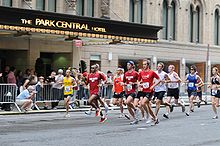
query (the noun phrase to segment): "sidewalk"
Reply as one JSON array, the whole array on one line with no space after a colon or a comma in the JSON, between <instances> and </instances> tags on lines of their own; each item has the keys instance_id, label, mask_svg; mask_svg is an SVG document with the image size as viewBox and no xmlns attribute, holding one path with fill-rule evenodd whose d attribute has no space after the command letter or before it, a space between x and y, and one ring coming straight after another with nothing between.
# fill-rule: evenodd
<instances>
[{"instance_id":1,"label":"sidewalk","mask_svg":"<svg viewBox=\"0 0 220 146\"><path fill-rule=\"evenodd\" d=\"M0 115L12 115L27 114L32 114L47 113L63 112L65 112L65 110L63 107L62 109L58 109L54 110L53 109L45 110L34 110L26 112L12 111L4 111L0 110ZM70 109L70 112L84 112L88 110L91 107L87 105L83 105L83 101L81 101L80 106L80 108ZM185 96L181 98L185 103L186 107L187 106L189 105L188 101L188 97L186 96ZM109 110L119 110L120 108L116 106L112 106L114 107L109 107ZM209 96L207 99L208 105L211 104L211 101ZM201 104L201 106L205 105L203 101ZM155 104L153 104L152 107L155 108ZM163 105L160 107L164 107ZM127 108L126 106L125 109Z\"/></svg>"}]
</instances>

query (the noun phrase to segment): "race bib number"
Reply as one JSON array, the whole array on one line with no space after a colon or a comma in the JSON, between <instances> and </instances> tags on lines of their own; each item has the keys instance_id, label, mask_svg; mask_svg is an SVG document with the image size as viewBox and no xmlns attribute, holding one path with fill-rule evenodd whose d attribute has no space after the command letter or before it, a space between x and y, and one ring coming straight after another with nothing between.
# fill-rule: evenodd
<instances>
[{"instance_id":1,"label":"race bib number","mask_svg":"<svg viewBox=\"0 0 220 146\"><path fill-rule=\"evenodd\" d=\"M145 89L149 88L149 83L147 82L145 83L143 83L143 88Z\"/></svg>"},{"instance_id":2,"label":"race bib number","mask_svg":"<svg viewBox=\"0 0 220 146\"><path fill-rule=\"evenodd\" d=\"M132 90L132 85L131 84L127 84L127 90L130 91Z\"/></svg>"},{"instance_id":3,"label":"race bib number","mask_svg":"<svg viewBox=\"0 0 220 146\"><path fill-rule=\"evenodd\" d=\"M190 82L188 85L188 87L194 87L194 83Z\"/></svg>"},{"instance_id":4,"label":"race bib number","mask_svg":"<svg viewBox=\"0 0 220 146\"><path fill-rule=\"evenodd\" d=\"M70 92L71 90L70 86L65 86L65 92Z\"/></svg>"}]
</instances>

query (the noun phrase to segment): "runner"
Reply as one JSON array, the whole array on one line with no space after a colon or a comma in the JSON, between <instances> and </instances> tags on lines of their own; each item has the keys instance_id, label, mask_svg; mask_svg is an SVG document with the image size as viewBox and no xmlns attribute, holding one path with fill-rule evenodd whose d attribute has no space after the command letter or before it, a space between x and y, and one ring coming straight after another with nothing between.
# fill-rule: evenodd
<instances>
[{"instance_id":1,"label":"runner","mask_svg":"<svg viewBox=\"0 0 220 146\"><path fill-rule=\"evenodd\" d=\"M145 111L142 106L141 104L144 97L143 88L142 86L138 86L138 90L137 97L139 99L138 106L141 111L142 119L138 119L141 121L142 120L146 120L150 117L149 116L148 112L147 112L145 117ZM139 69L138 72L139 73L143 70L141 69Z\"/></svg>"},{"instance_id":2,"label":"runner","mask_svg":"<svg viewBox=\"0 0 220 146\"><path fill-rule=\"evenodd\" d=\"M102 74L98 73L96 65L92 65L91 68L91 73L88 75L87 84L89 84L90 88L89 87L90 92L90 96L88 102L92 107L96 109L96 116L101 116L101 118L99 122L102 123L106 121L107 119L103 114L101 109L100 108L98 104L98 100L100 102L101 99L99 95L99 86L98 86L100 81L102 80L105 81L106 79L106 77Z\"/></svg>"},{"instance_id":3,"label":"runner","mask_svg":"<svg viewBox=\"0 0 220 146\"><path fill-rule=\"evenodd\" d=\"M202 81L200 77L200 75L199 77L196 73L196 66L192 65L190 68L190 73L186 75L188 76L186 76L187 90L188 94L189 102L190 103L188 112L186 112L186 114L188 117L190 112L194 112L194 105L193 101L194 101L197 95L197 86L204 83ZM196 82L200 81L199 82L199 83Z\"/></svg>"},{"instance_id":4,"label":"runner","mask_svg":"<svg viewBox=\"0 0 220 146\"><path fill-rule=\"evenodd\" d=\"M66 109L66 113L65 116L66 118L70 117L69 112L69 106L71 98L73 95L73 88L77 86L75 79L70 76L71 71L70 70L66 70L66 75L63 79L64 89L64 101Z\"/></svg>"},{"instance_id":5,"label":"runner","mask_svg":"<svg viewBox=\"0 0 220 146\"><path fill-rule=\"evenodd\" d=\"M170 108L171 113L173 110L173 105L172 105L169 103L163 101L164 96L167 90L166 87L166 83L170 80L166 72L163 71L164 65L161 61L159 64L158 62L157 68L157 72L156 70L157 75L160 77L161 83L160 81L159 85L155 86L155 90L154 97L156 100L156 104L155 115L157 116L160 109L160 105L162 104L166 106L169 106Z\"/></svg>"},{"instance_id":6,"label":"runner","mask_svg":"<svg viewBox=\"0 0 220 146\"><path fill-rule=\"evenodd\" d=\"M168 80L168 87L167 96L167 100L166 102L170 104L171 102L172 97L174 97L175 106L176 104L182 107L182 112L185 112L185 105L180 101L179 100L179 84L181 81L180 77L178 75L175 71L175 66L173 65L169 65L168 70L169 74L168 72L168 76L170 80L169 82ZM163 117L169 119L169 113L172 111L169 106L166 106L167 113L164 114Z\"/></svg>"},{"instance_id":7,"label":"runner","mask_svg":"<svg viewBox=\"0 0 220 146\"><path fill-rule=\"evenodd\" d=\"M217 67L214 67L212 70L213 77L212 75L211 80L211 85L207 86L210 87L211 87L211 94L212 102L212 106L215 116L214 115L213 119L218 119L218 110L219 104L220 92L219 87L220 89L220 80L219 71Z\"/></svg>"},{"instance_id":8,"label":"runner","mask_svg":"<svg viewBox=\"0 0 220 146\"><path fill-rule=\"evenodd\" d=\"M123 75L124 71L124 69L120 68L118 68L117 71L116 75L114 77L114 85L112 90L114 94L113 97L113 102L112 100L113 105L121 106L120 107L120 111L121 113L119 117L120 118L124 117L128 118L130 117L122 112L124 111L123 104L124 89L123 82L124 73Z\"/></svg>"},{"instance_id":9,"label":"runner","mask_svg":"<svg viewBox=\"0 0 220 146\"><path fill-rule=\"evenodd\" d=\"M100 101L100 103L105 109L105 115L107 115L109 108L107 104L104 100L105 100L103 94L104 96L104 88L106 79L104 82L102 79L99 81L98 88L99 86L99 94L98 94L100 98L99 103ZM101 74L101 75L106 77L106 75L104 73L99 70L100 69L99 64L95 64L95 69L97 73ZM89 110L85 112L86 115L90 115L92 114L92 110L94 108L91 106ZM96 116L98 116L97 113L96 111Z\"/></svg>"},{"instance_id":10,"label":"runner","mask_svg":"<svg viewBox=\"0 0 220 146\"><path fill-rule=\"evenodd\" d=\"M159 121L158 119L152 110L150 101L153 94L154 87L158 85L160 83L160 79L158 75L153 71L150 68L150 60L143 60L143 69L139 74L139 86L142 86L143 88L143 95L142 106L146 112L147 113L149 113L152 119L149 120L145 123L149 124L153 122L154 125L159 123ZM157 82L154 83L154 79L157 79Z\"/></svg>"},{"instance_id":11,"label":"runner","mask_svg":"<svg viewBox=\"0 0 220 146\"><path fill-rule=\"evenodd\" d=\"M133 61L129 61L127 64L127 69L129 70L125 73L123 81L124 81L124 85L126 86L125 94L126 98L126 102L128 109L128 110L130 114L133 118L134 120L130 123L131 125L136 124L138 124L137 111L138 113L137 109L138 111L137 107L134 106L139 104L138 103L139 99L136 98L136 86L138 78L138 74L134 69L134 63Z\"/></svg>"},{"instance_id":12,"label":"runner","mask_svg":"<svg viewBox=\"0 0 220 146\"><path fill-rule=\"evenodd\" d=\"M99 101L101 105L105 108L105 115L109 114L108 113L109 108L106 102L105 101L104 94L104 90L103 92L105 84L107 81L108 80L103 81L105 80L100 80L99 83L99 92L100 100ZM101 73L99 64L94 65L96 66L96 71L100 74L102 74L106 79L106 75L102 72Z\"/></svg>"}]
</instances>

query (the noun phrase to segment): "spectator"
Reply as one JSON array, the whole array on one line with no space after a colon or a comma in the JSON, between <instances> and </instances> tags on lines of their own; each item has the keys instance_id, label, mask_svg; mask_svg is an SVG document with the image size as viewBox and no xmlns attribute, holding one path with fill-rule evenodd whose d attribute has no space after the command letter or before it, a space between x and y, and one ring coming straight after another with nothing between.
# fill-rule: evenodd
<instances>
[{"instance_id":1,"label":"spectator","mask_svg":"<svg viewBox=\"0 0 220 146\"><path fill-rule=\"evenodd\" d=\"M16 76L16 80L18 89L20 89L20 88L23 84L24 83L23 72L19 70L18 69ZM20 90L18 90L18 95L20 92Z\"/></svg>"},{"instance_id":2,"label":"spectator","mask_svg":"<svg viewBox=\"0 0 220 146\"><path fill-rule=\"evenodd\" d=\"M4 72L3 73L3 77L4 83L8 83L7 82L8 75L10 68L9 66L5 66Z\"/></svg>"},{"instance_id":3,"label":"spectator","mask_svg":"<svg viewBox=\"0 0 220 146\"><path fill-rule=\"evenodd\" d=\"M16 70L15 67L11 67L10 70L10 71L7 77L7 83L16 84L16 79L15 74Z\"/></svg>"},{"instance_id":4,"label":"spectator","mask_svg":"<svg viewBox=\"0 0 220 146\"><path fill-rule=\"evenodd\" d=\"M61 69L58 70L58 74L59 75L55 76L55 82L52 87L52 91L53 99L56 100L58 99L59 100L63 99L63 78L64 78L63 74L63 70ZM59 103L59 101L57 102L53 102L51 103L52 107L52 109L57 109L57 107Z\"/></svg>"},{"instance_id":5,"label":"spectator","mask_svg":"<svg viewBox=\"0 0 220 146\"><path fill-rule=\"evenodd\" d=\"M30 76L28 77L33 76L34 76L34 80L37 84L38 80L38 78L34 69L31 69L30 72Z\"/></svg>"},{"instance_id":6,"label":"spectator","mask_svg":"<svg viewBox=\"0 0 220 146\"><path fill-rule=\"evenodd\" d=\"M111 71L109 71L108 70L107 75L106 86L107 84L106 91L106 101L109 106L109 104L111 99L113 95L112 95L113 81L113 77L114 77Z\"/></svg>"},{"instance_id":7,"label":"spectator","mask_svg":"<svg viewBox=\"0 0 220 146\"><path fill-rule=\"evenodd\" d=\"M4 83L3 74L4 73L0 72L0 83Z\"/></svg>"},{"instance_id":8,"label":"spectator","mask_svg":"<svg viewBox=\"0 0 220 146\"><path fill-rule=\"evenodd\" d=\"M52 71L50 76L47 77L46 82L46 83L51 84L55 83L55 79L56 73L55 71Z\"/></svg>"},{"instance_id":9,"label":"spectator","mask_svg":"<svg viewBox=\"0 0 220 146\"><path fill-rule=\"evenodd\" d=\"M21 92L16 98L16 102L20 107L21 105L21 110L24 111L30 111L31 109L31 107L33 104L32 98L33 99L36 92L33 86L29 86L29 87Z\"/></svg>"},{"instance_id":10,"label":"spectator","mask_svg":"<svg viewBox=\"0 0 220 146\"><path fill-rule=\"evenodd\" d=\"M37 83L36 79L35 81L35 76L31 75L28 79L26 79L23 85L23 86L20 87L20 92L21 92L26 89L30 86L35 86Z\"/></svg>"},{"instance_id":11,"label":"spectator","mask_svg":"<svg viewBox=\"0 0 220 146\"><path fill-rule=\"evenodd\" d=\"M44 82L44 78L45 77L41 76L40 75L38 83L36 85L36 89L37 93L36 98L37 101L42 101L44 100L43 94ZM44 104L44 110L47 110L48 108L48 103L44 102L43 102Z\"/></svg>"},{"instance_id":12,"label":"spectator","mask_svg":"<svg viewBox=\"0 0 220 146\"><path fill-rule=\"evenodd\" d=\"M25 80L29 78L31 73L30 70L31 69L26 69L25 73L23 77Z\"/></svg>"}]
</instances>

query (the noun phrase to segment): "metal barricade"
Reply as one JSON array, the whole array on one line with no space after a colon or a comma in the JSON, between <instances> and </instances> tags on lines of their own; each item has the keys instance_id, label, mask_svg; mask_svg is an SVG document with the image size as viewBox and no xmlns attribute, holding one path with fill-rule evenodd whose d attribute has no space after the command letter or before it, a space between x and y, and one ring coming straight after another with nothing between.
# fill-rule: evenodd
<instances>
[{"instance_id":1,"label":"metal barricade","mask_svg":"<svg viewBox=\"0 0 220 146\"><path fill-rule=\"evenodd\" d=\"M17 91L18 89L16 84L0 84L0 102L1 104L5 103L14 104L18 111L21 112L21 111L17 104L16 103Z\"/></svg>"},{"instance_id":2,"label":"metal barricade","mask_svg":"<svg viewBox=\"0 0 220 146\"><path fill-rule=\"evenodd\" d=\"M39 109L40 111L40 109L37 103L59 102L59 101L64 100L64 93L63 89L54 88L53 85L49 84L44 84L43 87L39 85L36 86L36 89L37 93L35 98L35 102L34 104L38 111ZM73 109L72 104L74 104L74 107L79 107L79 101L76 100L74 96L71 99L69 107L71 108L69 109Z\"/></svg>"},{"instance_id":3,"label":"metal barricade","mask_svg":"<svg viewBox=\"0 0 220 146\"><path fill-rule=\"evenodd\" d=\"M63 89L52 88L54 87L50 84L44 84L43 87L39 85L36 86L36 89L37 93L35 99L35 104L34 104L37 109L40 110L37 104L37 103L52 102L57 102L61 100L65 100L64 99Z\"/></svg>"}]
</instances>

